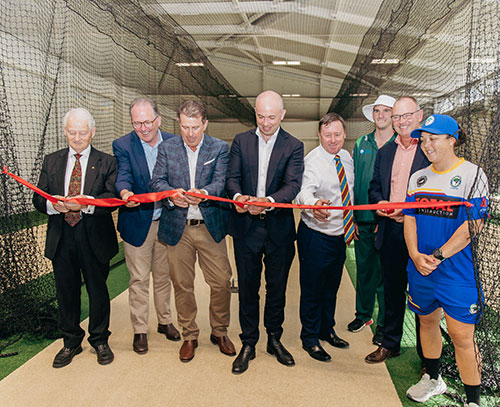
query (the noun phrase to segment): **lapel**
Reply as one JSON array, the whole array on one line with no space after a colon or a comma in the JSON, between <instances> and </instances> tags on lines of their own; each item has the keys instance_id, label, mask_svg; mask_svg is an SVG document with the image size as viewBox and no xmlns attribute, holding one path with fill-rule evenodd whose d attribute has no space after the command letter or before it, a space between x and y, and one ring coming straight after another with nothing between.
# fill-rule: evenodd
<instances>
[{"instance_id":1,"label":"lapel","mask_svg":"<svg viewBox=\"0 0 500 407\"><path fill-rule=\"evenodd\" d=\"M204 163L210 160L212 152L212 141L205 133L203 143L198 154L197 164L195 174L195 188L198 188L202 179L201 177L204 169L205 168Z\"/></svg>"},{"instance_id":2,"label":"lapel","mask_svg":"<svg viewBox=\"0 0 500 407\"><path fill-rule=\"evenodd\" d=\"M286 141L288 137L287 133L281 128L277 136L270 158L266 180L266 195L268 192L269 186L270 186L275 174L276 174L276 170L283 154L285 145L286 145Z\"/></svg>"},{"instance_id":3,"label":"lapel","mask_svg":"<svg viewBox=\"0 0 500 407\"><path fill-rule=\"evenodd\" d=\"M385 192L387 193L387 200L389 200L391 183L392 172L392 168L396 151L398 146L396 142L390 142L388 146L389 150L389 159L381 160L384 164L384 167L382 173L385 174L384 179Z\"/></svg>"},{"instance_id":4,"label":"lapel","mask_svg":"<svg viewBox=\"0 0 500 407\"><path fill-rule=\"evenodd\" d=\"M100 170L101 163L101 159L99 155L93 147L91 149L87 165L86 173L85 178L85 182L83 192L84 195L91 195L91 191Z\"/></svg>"},{"instance_id":5,"label":"lapel","mask_svg":"<svg viewBox=\"0 0 500 407\"><path fill-rule=\"evenodd\" d=\"M131 137L131 144L132 156L136 157L138 165L138 171L143 179L146 186L148 186L151 179L143 147L140 139L134 131Z\"/></svg>"},{"instance_id":6,"label":"lapel","mask_svg":"<svg viewBox=\"0 0 500 407\"><path fill-rule=\"evenodd\" d=\"M250 133L247 142L248 152L248 156L251 157L249 161L249 167L251 186L252 195L256 195L258 179L259 157L259 150L258 145L259 141L256 133L256 129L250 130ZM255 159L252 158L255 157Z\"/></svg>"},{"instance_id":7,"label":"lapel","mask_svg":"<svg viewBox=\"0 0 500 407\"><path fill-rule=\"evenodd\" d=\"M419 142L412 165L410 174L412 174L425 166L423 164L426 159L426 158L422 150L421 151L421 146L420 142Z\"/></svg>"},{"instance_id":8,"label":"lapel","mask_svg":"<svg viewBox=\"0 0 500 407\"><path fill-rule=\"evenodd\" d=\"M183 180L180 182L188 188L185 189L190 189L190 180L189 163L186 150L182 137L178 137L176 141L177 147L177 157L171 157L174 159L178 169L181 175L182 173Z\"/></svg>"},{"instance_id":9,"label":"lapel","mask_svg":"<svg viewBox=\"0 0 500 407\"><path fill-rule=\"evenodd\" d=\"M60 154L56 158L54 166L54 182L55 190L54 194L58 194L64 196L64 185L66 169L69 151L69 148L65 148L67 149L62 150Z\"/></svg>"}]
</instances>

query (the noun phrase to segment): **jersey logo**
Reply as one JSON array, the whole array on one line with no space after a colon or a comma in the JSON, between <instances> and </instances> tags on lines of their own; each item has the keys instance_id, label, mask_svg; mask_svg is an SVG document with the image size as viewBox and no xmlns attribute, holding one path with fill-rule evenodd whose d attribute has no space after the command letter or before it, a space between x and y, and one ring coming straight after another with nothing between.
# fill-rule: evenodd
<instances>
[{"instance_id":1,"label":"jersey logo","mask_svg":"<svg viewBox=\"0 0 500 407\"><path fill-rule=\"evenodd\" d=\"M427 176L423 175L424 176L420 176L417 180L417 187L420 187L425 184L427 180Z\"/></svg>"},{"instance_id":2,"label":"jersey logo","mask_svg":"<svg viewBox=\"0 0 500 407\"><path fill-rule=\"evenodd\" d=\"M469 310L469 314L476 314L478 312L479 308L477 304L471 304Z\"/></svg>"},{"instance_id":3,"label":"jersey logo","mask_svg":"<svg viewBox=\"0 0 500 407\"><path fill-rule=\"evenodd\" d=\"M417 214L450 219L457 219L459 210L459 206L448 206L444 207L428 207L415 209ZM433 202L438 203L448 201L461 201L461 199L453 197L422 194L420 193L415 196L415 201L424 203Z\"/></svg>"},{"instance_id":4,"label":"jersey logo","mask_svg":"<svg viewBox=\"0 0 500 407\"><path fill-rule=\"evenodd\" d=\"M450 180L450 186L454 189L458 189L462 182L462 177L459 175L455 176Z\"/></svg>"}]
</instances>

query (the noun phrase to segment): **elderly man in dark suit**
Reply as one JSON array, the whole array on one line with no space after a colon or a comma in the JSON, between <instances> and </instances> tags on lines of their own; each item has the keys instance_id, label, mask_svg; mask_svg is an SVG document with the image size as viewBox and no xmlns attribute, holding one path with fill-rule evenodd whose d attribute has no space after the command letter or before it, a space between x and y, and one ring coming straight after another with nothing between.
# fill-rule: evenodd
<instances>
[{"instance_id":1,"label":"elderly man in dark suit","mask_svg":"<svg viewBox=\"0 0 500 407\"><path fill-rule=\"evenodd\" d=\"M153 174L151 185L152 191L177 190L177 195L163 201L163 208L160 220L159 239L168 245L168 258L174 290L179 322L184 340L179 353L181 362L188 362L193 359L198 342L199 330L195 320L197 308L194 292L195 265L197 256L206 282L210 287L210 303L209 314L212 331L210 337L211 342L219 346L221 353L232 356L236 354L234 346L226 334L230 319L230 280L232 273L228 258L225 239L227 223L228 209L224 204L187 195L185 191L214 196L224 196L227 164L229 152L228 144L204 133L208 124L205 105L201 102L189 100L180 104L177 113L182 138L176 137L165 141L160 145L157 162Z\"/></svg>"},{"instance_id":2,"label":"elderly man in dark suit","mask_svg":"<svg viewBox=\"0 0 500 407\"><path fill-rule=\"evenodd\" d=\"M68 365L76 355L82 352L81 342L86 334L80 326L81 273L83 275L90 302L89 331L89 343L96 349L98 363L104 365L112 363L114 356L108 344L109 331L110 303L106 282L109 271L109 261L118 251L117 237L111 214L113 209L93 206L84 206L75 202L59 200L55 205L36 193L33 198L33 203L37 210L49 215L45 251L45 256L52 260L59 311L58 325L63 335L64 345L54 358L53 367L58 368ZM116 194L115 185L117 166L115 158L91 147L91 141L95 133L95 122L91 114L85 109L79 108L68 111L63 120L63 128L69 147L48 155L44 159L38 184L39 188L57 198L114 198Z\"/></svg>"},{"instance_id":3,"label":"elderly man in dark suit","mask_svg":"<svg viewBox=\"0 0 500 407\"><path fill-rule=\"evenodd\" d=\"M129 291L130 316L134 332L133 349L138 354L148 353L148 342L147 338L149 305L149 282L151 273L153 280L154 301L158 323L158 332L165 334L167 339L175 341L180 340L180 335L172 322L170 307L171 284L166 245L158 240L158 228L161 211L161 202L141 204L130 201L120 208L117 227L124 242L124 252L128 270L130 274ZM156 102L148 98L137 98L130 105L130 114L133 131L113 142L113 152L118 161L118 170L116 189L121 198L126 201L133 195L150 192L149 184L156 161L160 143L175 136L172 134L160 131L161 119Z\"/></svg>"},{"instance_id":4,"label":"elderly man in dark suit","mask_svg":"<svg viewBox=\"0 0 500 407\"><path fill-rule=\"evenodd\" d=\"M264 312L264 323L268 335L267 352L276 356L278 361L287 366L293 366L295 362L292 356L285 348L280 341L283 329L286 286L290 267L295 253L294 242L296 235L293 213L291 209L266 209L260 206L252 205L252 202L269 202L290 203L300 190L304 168L304 149L303 144L281 128L280 124L286 113L281 96L274 91L264 91L256 99L255 111L258 128L236 135L231 148L227 181L228 196L244 204L243 208L236 205L230 216L229 233L233 236L239 288L239 316L242 332L240 336L243 344L241 351L233 363L232 372L238 374L247 370L249 360L255 358L255 347L259 337L259 291L263 260L265 265L266 291L266 300Z\"/></svg>"},{"instance_id":5,"label":"elderly man in dark suit","mask_svg":"<svg viewBox=\"0 0 500 407\"><path fill-rule=\"evenodd\" d=\"M365 361L369 363L382 363L388 358L398 356L400 352L400 343L402 338L405 309L405 300L407 284L407 273L406 268L409 258L408 252L404 238L402 209L391 210L377 210L378 224L375 247L380 250L380 256L383 274L385 311L384 320L384 331L382 343L375 351L366 356ZM413 97L405 96L398 99L393 107L392 120L394 129L398 134L395 140L389 142L378 150L374 166L374 171L368 194L370 203L405 202L407 188L410 175L422 168L427 167L430 163L425 156L417 139L411 138L410 133L418 127L424 115L417 102Z\"/></svg>"}]
</instances>

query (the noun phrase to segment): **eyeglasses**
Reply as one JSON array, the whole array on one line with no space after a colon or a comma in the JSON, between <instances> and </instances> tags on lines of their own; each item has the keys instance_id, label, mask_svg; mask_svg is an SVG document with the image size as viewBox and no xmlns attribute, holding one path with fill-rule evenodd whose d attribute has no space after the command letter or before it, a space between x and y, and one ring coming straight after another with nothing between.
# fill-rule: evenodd
<instances>
[{"instance_id":1,"label":"eyeglasses","mask_svg":"<svg viewBox=\"0 0 500 407\"><path fill-rule=\"evenodd\" d=\"M138 129L140 129L142 126L143 125L147 128L151 128L153 124L159 116L157 116L152 120L148 120L140 122L141 121L136 121L132 122L132 124L133 128Z\"/></svg>"},{"instance_id":2,"label":"eyeglasses","mask_svg":"<svg viewBox=\"0 0 500 407\"><path fill-rule=\"evenodd\" d=\"M418 112L422 109L419 109L413 112L407 113L406 113L402 115L392 115L391 117L393 121L400 121L401 119L401 118L405 120L409 120L411 119L413 114Z\"/></svg>"}]
</instances>

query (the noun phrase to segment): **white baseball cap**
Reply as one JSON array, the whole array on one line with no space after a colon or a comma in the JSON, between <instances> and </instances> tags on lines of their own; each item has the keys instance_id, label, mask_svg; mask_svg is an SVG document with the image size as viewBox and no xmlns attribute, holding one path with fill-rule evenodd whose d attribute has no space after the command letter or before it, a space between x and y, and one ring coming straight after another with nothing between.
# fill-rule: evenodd
<instances>
[{"instance_id":1,"label":"white baseball cap","mask_svg":"<svg viewBox=\"0 0 500 407\"><path fill-rule=\"evenodd\" d=\"M374 122L373 118L373 114L374 106L378 105L382 105L387 106L391 108L393 108L393 106L396 101L396 99L390 96L386 95L380 95L373 104L366 105L362 107L362 111L367 120Z\"/></svg>"}]
</instances>

